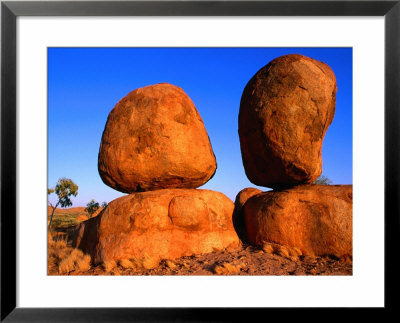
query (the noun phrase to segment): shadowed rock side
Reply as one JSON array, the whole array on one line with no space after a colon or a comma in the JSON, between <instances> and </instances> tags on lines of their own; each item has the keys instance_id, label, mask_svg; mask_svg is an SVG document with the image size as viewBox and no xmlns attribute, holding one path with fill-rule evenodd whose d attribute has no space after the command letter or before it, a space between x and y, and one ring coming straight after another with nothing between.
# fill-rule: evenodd
<instances>
[{"instance_id":1,"label":"shadowed rock side","mask_svg":"<svg viewBox=\"0 0 400 323\"><path fill-rule=\"evenodd\" d=\"M266 243L275 243L280 245L299 248L303 255L318 256L331 255L337 257L352 256L352 185L302 185L287 190L266 192L250 197L243 207L248 238L252 244L262 246Z\"/></svg>"},{"instance_id":2,"label":"shadowed rock side","mask_svg":"<svg viewBox=\"0 0 400 323\"><path fill-rule=\"evenodd\" d=\"M90 254L95 264L112 260L132 259L137 263L147 268L156 267L161 259L170 259L222 250L228 247L239 247L240 242L232 224L233 202L222 193L206 190L182 189L168 189L127 195L110 202L106 209L97 217L81 223L77 229L73 245Z\"/></svg>"},{"instance_id":3,"label":"shadowed rock side","mask_svg":"<svg viewBox=\"0 0 400 323\"><path fill-rule=\"evenodd\" d=\"M324 63L301 55L294 54L279 57L275 59L256 73L248 83L245 88L241 99L239 117L239 134L243 163L247 177L253 184L279 189L301 184L311 183L316 180L322 171L322 162L321 153L323 138L334 117L337 87L335 76L329 66Z\"/></svg>"},{"instance_id":4,"label":"shadowed rock side","mask_svg":"<svg viewBox=\"0 0 400 323\"><path fill-rule=\"evenodd\" d=\"M232 219L234 227L241 241L246 243L248 241L245 224L243 211L243 207L247 200L251 197L257 194L262 193L262 191L256 188L245 188L238 193L235 199L234 208Z\"/></svg>"},{"instance_id":5,"label":"shadowed rock side","mask_svg":"<svg viewBox=\"0 0 400 323\"><path fill-rule=\"evenodd\" d=\"M98 168L100 176L105 184L119 191L127 193L170 188L196 188L206 183L214 174L216 170L216 160L203 121L193 103L181 88L165 83L148 86L133 91L119 101L109 115L102 137L98 159Z\"/></svg>"}]
</instances>

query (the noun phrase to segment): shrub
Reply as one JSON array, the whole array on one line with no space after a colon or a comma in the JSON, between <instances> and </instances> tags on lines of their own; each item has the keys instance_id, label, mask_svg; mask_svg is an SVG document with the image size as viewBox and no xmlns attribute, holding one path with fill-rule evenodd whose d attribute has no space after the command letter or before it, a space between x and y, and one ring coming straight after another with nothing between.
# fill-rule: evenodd
<instances>
[{"instance_id":1,"label":"shrub","mask_svg":"<svg viewBox=\"0 0 400 323\"><path fill-rule=\"evenodd\" d=\"M332 184L332 182L329 178L324 175L322 175L312 184L321 185L328 185Z\"/></svg>"}]
</instances>

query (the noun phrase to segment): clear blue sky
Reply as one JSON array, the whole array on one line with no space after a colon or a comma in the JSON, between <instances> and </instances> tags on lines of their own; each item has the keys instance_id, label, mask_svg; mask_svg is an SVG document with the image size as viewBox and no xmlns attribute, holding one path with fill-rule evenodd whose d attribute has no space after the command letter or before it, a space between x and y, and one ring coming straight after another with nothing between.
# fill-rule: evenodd
<instances>
[{"instance_id":1,"label":"clear blue sky","mask_svg":"<svg viewBox=\"0 0 400 323\"><path fill-rule=\"evenodd\" d=\"M327 63L333 70L336 75L338 87L335 117L326 135L323 146L323 173L331 179L334 184L352 184L352 48L48 48L48 185L53 188L59 177L70 177L79 187L79 194L73 201L75 206L84 206L92 198L100 202L113 200L123 194L103 184L97 170L97 157L102 134L109 113L118 101L132 90L148 85L165 82L181 87L193 101L204 121L217 161L217 171L213 178L201 188L221 191L234 201L237 192L246 187L257 187L248 181L242 164L238 134L238 116L241 94L246 84L255 73L273 59L281 55L299 53Z\"/></svg>"}]
</instances>

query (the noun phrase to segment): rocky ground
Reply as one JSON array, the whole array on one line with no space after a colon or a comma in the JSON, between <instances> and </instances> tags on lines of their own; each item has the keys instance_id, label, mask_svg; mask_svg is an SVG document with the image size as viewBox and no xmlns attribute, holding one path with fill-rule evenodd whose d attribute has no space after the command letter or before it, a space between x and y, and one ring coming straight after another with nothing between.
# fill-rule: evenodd
<instances>
[{"instance_id":1,"label":"rocky ground","mask_svg":"<svg viewBox=\"0 0 400 323\"><path fill-rule=\"evenodd\" d=\"M103 265L93 266L88 270L82 271L76 268L65 274L68 275L352 275L352 263L350 259L335 259L328 257L320 257L314 258L307 256L299 256L298 260L286 258L279 255L265 252L259 248L244 244L239 250L227 250L200 255L184 257L174 260L162 260L157 268L150 269L138 268L129 264L119 263L111 268L107 268ZM49 257L49 262L48 271L49 275L59 275L57 261L54 257Z\"/></svg>"}]
</instances>

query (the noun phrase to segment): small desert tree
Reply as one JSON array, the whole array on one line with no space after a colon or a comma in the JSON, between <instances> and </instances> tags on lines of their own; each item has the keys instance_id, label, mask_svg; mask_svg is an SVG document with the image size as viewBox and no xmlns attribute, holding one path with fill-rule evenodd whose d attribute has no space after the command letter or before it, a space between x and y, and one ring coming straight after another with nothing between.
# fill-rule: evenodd
<instances>
[{"instance_id":1,"label":"small desert tree","mask_svg":"<svg viewBox=\"0 0 400 323\"><path fill-rule=\"evenodd\" d=\"M312 184L321 185L328 185L332 184L332 182L329 178L324 175L322 175Z\"/></svg>"},{"instance_id":2,"label":"small desert tree","mask_svg":"<svg viewBox=\"0 0 400 323\"><path fill-rule=\"evenodd\" d=\"M85 206L87 206L84 211L88 213L89 214L89 218L91 218L94 213L99 209L99 203L93 199Z\"/></svg>"},{"instance_id":3,"label":"small desert tree","mask_svg":"<svg viewBox=\"0 0 400 323\"><path fill-rule=\"evenodd\" d=\"M50 228L52 223L54 213L56 209L59 205L64 208L72 205L71 197L73 196L76 197L78 193L78 187L71 179L65 178L60 178L57 183L54 189L48 189L48 195L55 193L59 199L53 207L52 202L48 202L51 207L52 207L52 211L48 227Z\"/></svg>"},{"instance_id":4,"label":"small desert tree","mask_svg":"<svg viewBox=\"0 0 400 323\"><path fill-rule=\"evenodd\" d=\"M101 207L105 208L105 206L106 208L108 204L105 200L101 205Z\"/></svg>"}]
</instances>

